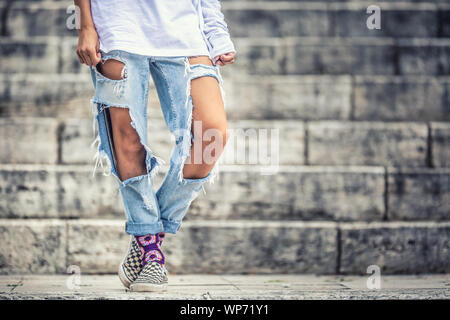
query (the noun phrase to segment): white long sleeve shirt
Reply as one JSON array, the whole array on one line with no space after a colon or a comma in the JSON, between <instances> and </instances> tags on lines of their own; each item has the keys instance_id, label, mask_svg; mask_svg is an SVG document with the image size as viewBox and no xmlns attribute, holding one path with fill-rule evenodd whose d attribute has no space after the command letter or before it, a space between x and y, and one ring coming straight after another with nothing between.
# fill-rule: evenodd
<instances>
[{"instance_id":1,"label":"white long sleeve shirt","mask_svg":"<svg viewBox=\"0 0 450 320\"><path fill-rule=\"evenodd\" d=\"M94 22L99 38L101 51L107 52L114 50L122 50L133 53L149 56L187 56L208 55L214 62L214 57L230 52L236 52L226 24L219 0L91 0L91 9Z\"/></svg>"}]
</instances>

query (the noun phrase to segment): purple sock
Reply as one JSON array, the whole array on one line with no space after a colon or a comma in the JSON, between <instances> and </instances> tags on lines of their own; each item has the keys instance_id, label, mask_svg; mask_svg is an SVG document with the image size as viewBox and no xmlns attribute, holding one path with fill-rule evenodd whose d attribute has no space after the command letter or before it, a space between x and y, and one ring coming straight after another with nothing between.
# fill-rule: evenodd
<instances>
[{"instance_id":1,"label":"purple sock","mask_svg":"<svg viewBox=\"0 0 450 320\"><path fill-rule=\"evenodd\" d=\"M164 266L165 260L164 254L161 249L161 243L165 236L165 232L161 232L156 234L150 234L142 236L135 236L137 242L139 246L141 253L143 255L143 259L142 263L144 267L148 262L156 262Z\"/></svg>"}]
</instances>

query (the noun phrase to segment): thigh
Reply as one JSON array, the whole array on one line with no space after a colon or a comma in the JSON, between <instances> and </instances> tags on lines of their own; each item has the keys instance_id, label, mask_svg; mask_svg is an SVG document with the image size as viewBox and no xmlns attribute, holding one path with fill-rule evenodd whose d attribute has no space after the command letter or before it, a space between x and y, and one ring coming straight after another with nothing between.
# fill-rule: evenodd
<instances>
[{"instance_id":1,"label":"thigh","mask_svg":"<svg viewBox=\"0 0 450 320\"><path fill-rule=\"evenodd\" d=\"M111 121L112 127L110 130L114 135L115 138L120 137L121 133L126 134L131 134L134 130L131 125L131 119L128 108L121 108L113 106L109 106L107 109L109 120ZM111 80L121 80L125 78L124 70L125 64L121 61L113 59L109 59L104 61L96 66L97 70L105 77ZM134 132L134 134L138 134Z\"/></svg>"},{"instance_id":2,"label":"thigh","mask_svg":"<svg viewBox=\"0 0 450 320\"><path fill-rule=\"evenodd\" d=\"M109 107L108 109L110 113L110 116L112 124L112 131L115 137L119 138L125 136L138 136L135 129L131 125L131 119L128 108Z\"/></svg>"},{"instance_id":3,"label":"thigh","mask_svg":"<svg viewBox=\"0 0 450 320\"><path fill-rule=\"evenodd\" d=\"M204 129L223 125L226 120L226 114L219 83L217 79L209 75L207 76L201 76L191 80L191 94L193 105L193 113L192 117L193 121L201 119ZM198 64L202 64L212 66L212 62L208 56L200 56L198 57L190 57L189 61L191 65Z\"/></svg>"},{"instance_id":4,"label":"thigh","mask_svg":"<svg viewBox=\"0 0 450 320\"><path fill-rule=\"evenodd\" d=\"M102 53L102 62L95 67L91 67L91 74L93 78L95 86L95 92L92 100L96 110L96 114L100 114L99 119L99 128L102 132L100 136L104 148L109 149L107 153L111 161L116 165L117 157L119 149L123 151L123 147L138 145L141 150L142 145L148 149L146 145L147 141L147 114L146 110L148 93L148 83L149 77L148 62L147 58L121 51L116 50L108 53ZM139 145L135 141L143 141Z\"/></svg>"},{"instance_id":5,"label":"thigh","mask_svg":"<svg viewBox=\"0 0 450 320\"><path fill-rule=\"evenodd\" d=\"M112 136L115 143L120 143L121 138L128 138L133 137L138 140L138 134L131 124L132 123L132 119L130 115L130 110L131 108L139 119L146 116L142 111L145 106L141 106L135 99L127 99L123 101L128 105L119 107L114 104L105 109L107 113L108 127L109 132ZM129 59L126 66L125 61L120 58L112 58L102 59L102 62L96 66L97 71L105 78L109 80L109 84L114 85L119 84L121 80L127 80L121 84L125 86L124 91L132 91L139 84L138 81L143 80L138 77L132 77L133 84L128 85L127 68L134 62L133 59Z\"/></svg>"}]
</instances>

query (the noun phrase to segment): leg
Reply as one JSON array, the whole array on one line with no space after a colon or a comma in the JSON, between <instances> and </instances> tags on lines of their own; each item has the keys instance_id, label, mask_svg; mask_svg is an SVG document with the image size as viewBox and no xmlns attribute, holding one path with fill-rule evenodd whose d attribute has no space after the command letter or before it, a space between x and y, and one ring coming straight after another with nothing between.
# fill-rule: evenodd
<instances>
[{"instance_id":1,"label":"leg","mask_svg":"<svg viewBox=\"0 0 450 320\"><path fill-rule=\"evenodd\" d=\"M140 142L140 138L136 131L131 125L131 118L127 109L114 107L108 107L107 113L108 132L110 136L109 140L111 145L115 163L119 176L121 180L126 180L132 177L145 174L145 149ZM123 72L124 68L124 63L117 60L111 59L99 64L97 68L102 75L112 80L122 80L124 76Z\"/></svg>"},{"instance_id":2,"label":"leg","mask_svg":"<svg viewBox=\"0 0 450 320\"><path fill-rule=\"evenodd\" d=\"M163 290L167 281L167 274L164 264L164 257L161 250L161 243L164 236L158 203L153 188L152 175L159 164L159 160L153 155L147 144L147 115L146 111L148 94L149 68L149 58L131 54L121 51L113 51L107 54L102 54L102 63L95 68L90 68L95 87L95 95L93 99L94 124L98 123L98 135L95 141L99 142L97 154L97 160L105 158L111 165L111 172L117 178L127 218L126 227L126 232L131 235L128 251L119 266L119 277L123 284L131 289L134 282L140 282L138 290Z\"/></svg>"},{"instance_id":3,"label":"leg","mask_svg":"<svg viewBox=\"0 0 450 320\"><path fill-rule=\"evenodd\" d=\"M122 181L137 176L145 174L146 170L145 161L145 156L146 152L135 129L130 125L131 119L128 110L123 108L110 107L109 109L112 127L111 133L112 137L119 176Z\"/></svg>"},{"instance_id":4,"label":"leg","mask_svg":"<svg viewBox=\"0 0 450 320\"><path fill-rule=\"evenodd\" d=\"M208 76L195 78L191 82L191 94L193 105L191 129L194 135L194 141L192 145L190 155L183 168L183 177L190 179L198 179L206 177L212 169L222 152L228 137L227 130L228 129L225 108L218 82L215 78ZM200 64L213 65L209 58L205 56L200 57L193 57L189 59L190 64ZM211 150L211 154L206 154L208 146L215 143L217 147ZM206 136L211 136L211 141L203 138Z\"/></svg>"},{"instance_id":5,"label":"leg","mask_svg":"<svg viewBox=\"0 0 450 320\"><path fill-rule=\"evenodd\" d=\"M99 130L98 135L99 144L98 149L98 157L105 157L111 165L111 171L118 180L127 219L126 228L127 233L138 236L150 233L154 234L163 231L159 208L153 186L153 181L151 175L158 165L158 161L146 144L147 138L147 121L146 106L149 75L147 59L120 51L104 55L102 63L96 68L91 69L96 89L93 101L93 105Z\"/></svg>"},{"instance_id":6,"label":"leg","mask_svg":"<svg viewBox=\"0 0 450 320\"><path fill-rule=\"evenodd\" d=\"M165 232L174 233L179 229L181 222L191 203L198 195L202 189L205 182L213 177L211 170L216 164L217 159L221 153L226 139L226 130L227 126L223 99L221 95L221 79L217 66L213 66L209 58L205 56L179 60L174 59L171 63L178 63L178 69L166 67L169 63L162 60L152 75L155 81L167 125L175 137L176 143L171 155L170 167L160 188L156 193L160 207L161 217ZM204 141L203 134L210 134L212 142ZM172 72L170 82L166 81L168 72ZM171 96L163 96L165 91L172 92Z\"/></svg>"}]
</instances>

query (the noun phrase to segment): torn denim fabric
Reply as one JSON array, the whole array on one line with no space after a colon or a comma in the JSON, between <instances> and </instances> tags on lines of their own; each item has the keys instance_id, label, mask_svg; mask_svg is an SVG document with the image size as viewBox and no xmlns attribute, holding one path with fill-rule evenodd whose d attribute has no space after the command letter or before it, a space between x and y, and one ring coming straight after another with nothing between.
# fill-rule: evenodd
<instances>
[{"instance_id":1,"label":"torn denim fabric","mask_svg":"<svg viewBox=\"0 0 450 320\"><path fill-rule=\"evenodd\" d=\"M120 80L112 80L102 75L95 67L91 67L91 74L95 89L95 93L92 101L94 143L97 149L94 158L93 175L97 167L102 167L105 175L112 175L117 179L126 214L126 232L133 235L155 234L159 232L176 233L191 203L199 194L202 189L205 193L204 184L207 180L212 184L218 173L218 160L207 177L196 179L187 179L183 177L183 168L190 151L193 140L191 129L193 105L190 93L191 81L196 78L206 76L214 77L218 82L224 102L223 80L218 65L190 64L188 57L158 57L138 55L115 49L107 54L102 52L102 61L114 59L124 63ZM146 174L121 181L115 163L114 150L110 132L109 107L128 108L132 126L136 131L146 151ZM176 142L172 150L169 168L159 189L154 191L153 177L164 161L153 153L147 143L147 105L150 75L153 80L156 88L166 124Z\"/></svg>"}]
</instances>

